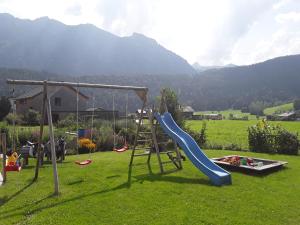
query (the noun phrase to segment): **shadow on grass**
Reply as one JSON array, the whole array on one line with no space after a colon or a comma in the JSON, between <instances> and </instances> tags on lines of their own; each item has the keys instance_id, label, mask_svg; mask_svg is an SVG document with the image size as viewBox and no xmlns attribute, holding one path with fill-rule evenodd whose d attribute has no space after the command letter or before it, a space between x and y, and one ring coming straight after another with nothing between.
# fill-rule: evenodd
<instances>
[{"instance_id":1,"label":"shadow on grass","mask_svg":"<svg viewBox=\"0 0 300 225\"><path fill-rule=\"evenodd\" d=\"M143 183L144 181L157 182L166 182L186 184L201 184L205 185L212 186L209 180L208 179L190 178L175 176L167 176L163 174L153 174L151 175L144 175L134 176L134 177L138 182Z\"/></svg>"},{"instance_id":2,"label":"shadow on grass","mask_svg":"<svg viewBox=\"0 0 300 225\"><path fill-rule=\"evenodd\" d=\"M111 192L130 188L132 183L132 168L133 167L129 166L127 182L121 184L117 186L112 188L94 192L86 194L80 194L77 196L59 202L49 203L43 206L36 206L49 198L57 197L52 194L45 197L37 201L8 210L1 212L0 220L16 216L25 216L32 215L41 211L47 209L53 208L70 202L77 201L82 201L86 198L93 196L100 195ZM142 175L133 177L136 179L134 182L142 182L146 180L153 182L159 181L179 183L196 184L200 184L211 185L208 180L187 178L175 176L169 176L158 174L153 174L151 168L150 163L148 166L149 174ZM5 203L12 199L32 185L33 182L31 182L19 191L7 199ZM78 180L68 184L71 185L79 183L84 180ZM26 211L22 210L26 209Z\"/></svg>"},{"instance_id":3,"label":"shadow on grass","mask_svg":"<svg viewBox=\"0 0 300 225\"><path fill-rule=\"evenodd\" d=\"M42 202L47 199L49 199L53 197L57 197L52 194L48 196L30 204L24 205L20 207L14 208L10 210L5 211L1 211L1 213L0 220L16 216L26 216L34 214L43 210L59 206L73 201L82 200L85 198L97 195L105 194L106 193L119 190L122 189L129 187L128 186L127 182L124 183L119 185L113 188L94 192L87 194L82 194L75 197L64 200L59 202L53 203L48 204L44 206L36 207L35 209L27 210L25 211L27 212L16 212L17 210L28 209L29 209Z\"/></svg>"},{"instance_id":4,"label":"shadow on grass","mask_svg":"<svg viewBox=\"0 0 300 225\"><path fill-rule=\"evenodd\" d=\"M84 182L84 179L77 179L79 180L72 181L67 183L67 185L74 185Z\"/></svg>"},{"instance_id":5,"label":"shadow on grass","mask_svg":"<svg viewBox=\"0 0 300 225\"><path fill-rule=\"evenodd\" d=\"M111 176L107 176L106 179L108 179L119 178L121 176L119 175L113 175Z\"/></svg>"},{"instance_id":6,"label":"shadow on grass","mask_svg":"<svg viewBox=\"0 0 300 225\"><path fill-rule=\"evenodd\" d=\"M0 207L1 207L7 203L11 200L16 197L23 192L32 185L35 181L33 180L31 180L28 184L18 191L12 195L8 197L9 196L6 196L2 198L0 198Z\"/></svg>"},{"instance_id":7,"label":"shadow on grass","mask_svg":"<svg viewBox=\"0 0 300 225\"><path fill-rule=\"evenodd\" d=\"M64 162L57 161L57 165L66 164L74 163L71 161L62 161ZM44 160L43 165L52 165L52 161L45 161Z\"/></svg>"},{"instance_id":8,"label":"shadow on grass","mask_svg":"<svg viewBox=\"0 0 300 225\"><path fill-rule=\"evenodd\" d=\"M35 168L36 167L32 165L28 165L23 167L22 166L22 170L27 170Z\"/></svg>"},{"instance_id":9,"label":"shadow on grass","mask_svg":"<svg viewBox=\"0 0 300 225\"><path fill-rule=\"evenodd\" d=\"M174 169L165 171L164 173L154 174L152 170L151 166L148 162L148 170L149 172L150 173L136 176L133 177L137 180L135 182L143 183L144 181L157 182L162 182L160 181L176 183L195 184L200 184L207 185L211 186L211 185L210 181L206 179L202 179L188 178L176 176L167 176L167 174L169 174L180 171L176 168ZM132 182L132 175L131 177L132 172L132 168L133 167L129 166L128 176L128 180L127 182L129 187L131 186Z\"/></svg>"}]
</instances>

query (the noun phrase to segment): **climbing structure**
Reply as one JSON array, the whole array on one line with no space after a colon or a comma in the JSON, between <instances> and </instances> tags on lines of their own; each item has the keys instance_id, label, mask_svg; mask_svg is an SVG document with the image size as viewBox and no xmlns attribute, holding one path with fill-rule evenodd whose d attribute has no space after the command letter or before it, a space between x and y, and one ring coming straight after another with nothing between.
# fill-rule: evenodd
<instances>
[{"instance_id":1,"label":"climbing structure","mask_svg":"<svg viewBox=\"0 0 300 225\"><path fill-rule=\"evenodd\" d=\"M181 164L182 157L175 141L169 138L160 128L157 121L154 116L154 114L157 110L153 106L147 109L145 103L142 108L138 113L139 117L137 121L138 124L135 139L134 144L131 155L130 166L134 165L133 164L134 157L147 156L147 162L149 165L151 158L151 153L155 152L156 154L160 169L160 172L163 173L168 172L163 165L172 163L175 167L175 169L182 169L182 162ZM161 103L159 107L158 112L167 110L165 99L164 92L162 92L161 99ZM167 155L168 160L166 161L162 160L162 155ZM169 147L172 146L172 148Z\"/></svg>"}]
</instances>

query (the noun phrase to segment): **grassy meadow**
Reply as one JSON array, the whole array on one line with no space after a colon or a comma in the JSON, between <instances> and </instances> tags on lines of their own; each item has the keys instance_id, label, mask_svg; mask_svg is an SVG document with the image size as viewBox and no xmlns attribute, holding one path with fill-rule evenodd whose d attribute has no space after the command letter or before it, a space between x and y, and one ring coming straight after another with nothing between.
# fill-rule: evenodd
<instances>
[{"instance_id":1,"label":"grassy meadow","mask_svg":"<svg viewBox=\"0 0 300 225\"><path fill-rule=\"evenodd\" d=\"M264 114L267 115L278 114L290 111L294 110L293 109L293 103L286 103L288 104L283 104L281 105L268 108L267 107L264 111Z\"/></svg>"},{"instance_id":2,"label":"grassy meadow","mask_svg":"<svg viewBox=\"0 0 300 225\"><path fill-rule=\"evenodd\" d=\"M246 150L248 149L248 134L247 129L248 127L257 124L258 120L241 121L235 120L210 120L206 121L207 125L207 137L208 145L212 148L220 149L228 147L235 145L239 148ZM270 121L271 124L278 124L290 131L296 133L300 133L300 122L282 121ZM197 132L199 132L202 126L203 121L199 120L189 120L185 122L189 128Z\"/></svg>"},{"instance_id":3,"label":"grassy meadow","mask_svg":"<svg viewBox=\"0 0 300 225\"><path fill-rule=\"evenodd\" d=\"M151 170L143 163L147 160L141 157L135 159L135 165L129 174L128 166L130 151L121 154L110 152L100 152L92 154L93 163L86 167L80 168L74 164L74 160L87 159L88 155L68 156L64 163L58 165L60 188L60 195L56 197L52 195L53 189L53 181L51 165L47 164L40 169L40 176L37 182L31 183L34 172L32 159L29 166L18 173L14 172L9 172L7 184L0 186L0 225L18 224L22 225L39 224L74 224L105 224L109 225L120 224L140 225L147 224L229 224L244 225L251 224L300 224L299 204L300 194L300 172L299 156L270 155L250 153L246 155L288 161L286 168L274 173L264 176L252 176L232 171L232 178L233 184L229 186L217 187L211 185L207 177L196 169L189 160L183 162L183 170L173 173L162 175L158 174L159 168L154 154L151 163ZM217 157L236 153L231 151L218 151L208 150L204 152L210 157Z\"/></svg>"}]
</instances>

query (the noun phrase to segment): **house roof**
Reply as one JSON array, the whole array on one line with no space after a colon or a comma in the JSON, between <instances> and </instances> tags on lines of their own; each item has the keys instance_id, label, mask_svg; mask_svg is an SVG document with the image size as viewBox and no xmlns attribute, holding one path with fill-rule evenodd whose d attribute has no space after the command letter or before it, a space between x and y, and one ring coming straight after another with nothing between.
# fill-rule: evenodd
<instances>
[{"instance_id":1,"label":"house roof","mask_svg":"<svg viewBox=\"0 0 300 225\"><path fill-rule=\"evenodd\" d=\"M293 112L286 112L279 115L277 116L282 117L288 117L295 114L295 112L291 111Z\"/></svg>"},{"instance_id":2,"label":"house roof","mask_svg":"<svg viewBox=\"0 0 300 225\"><path fill-rule=\"evenodd\" d=\"M194 112L194 109L190 106L183 106L182 109L183 112Z\"/></svg>"},{"instance_id":3,"label":"house roof","mask_svg":"<svg viewBox=\"0 0 300 225\"><path fill-rule=\"evenodd\" d=\"M221 116L221 114L209 113L211 114L204 114L204 116Z\"/></svg>"},{"instance_id":4,"label":"house roof","mask_svg":"<svg viewBox=\"0 0 300 225\"><path fill-rule=\"evenodd\" d=\"M26 92L15 98L17 100L32 98L42 93L43 91L43 86L39 86ZM62 86L49 86L48 88L48 92L50 96L50 97L62 88L64 87ZM79 95L86 99L90 98L88 97L80 92L79 91ZM75 88L71 87L67 87L65 88L69 88L76 93L78 91Z\"/></svg>"},{"instance_id":5,"label":"house roof","mask_svg":"<svg viewBox=\"0 0 300 225\"><path fill-rule=\"evenodd\" d=\"M90 107L92 108L87 108L86 111L105 111L105 109L100 107L94 107L96 108Z\"/></svg>"}]
</instances>

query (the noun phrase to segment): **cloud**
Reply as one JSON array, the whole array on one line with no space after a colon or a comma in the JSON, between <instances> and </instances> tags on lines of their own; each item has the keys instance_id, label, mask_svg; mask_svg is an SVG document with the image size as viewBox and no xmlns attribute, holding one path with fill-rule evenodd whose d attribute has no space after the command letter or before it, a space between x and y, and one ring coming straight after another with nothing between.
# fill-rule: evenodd
<instances>
[{"instance_id":1,"label":"cloud","mask_svg":"<svg viewBox=\"0 0 300 225\"><path fill-rule=\"evenodd\" d=\"M128 1L120 0L101 0L103 1L98 1L96 7L95 11L103 20L102 28L103 28L122 36L125 35L129 35L135 32L139 32L144 33L147 27L151 26L151 15L152 5L150 0L143 0L145 1L137 0L126 0Z\"/></svg>"},{"instance_id":2,"label":"cloud","mask_svg":"<svg viewBox=\"0 0 300 225\"><path fill-rule=\"evenodd\" d=\"M261 17L272 5L272 1L232 1L229 5L226 13L223 18L221 18L222 24L221 22L212 36L213 40L210 46L204 54L200 55L197 59L200 63L204 61L204 64L217 65L222 65L228 63L230 63L233 50L235 46L244 36L248 34L252 27Z\"/></svg>"},{"instance_id":3,"label":"cloud","mask_svg":"<svg viewBox=\"0 0 300 225\"><path fill-rule=\"evenodd\" d=\"M65 14L75 16L80 16L82 13L82 8L80 4L78 3L74 3L76 4L72 5L65 10Z\"/></svg>"},{"instance_id":4,"label":"cloud","mask_svg":"<svg viewBox=\"0 0 300 225\"><path fill-rule=\"evenodd\" d=\"M286 13L283 13L276 16L276 21L280 23L291 22L300 22L300 12L290 12Z\"/></svg>"},{"instance_id":5,"label":"cloud","mask_svg":"<svg viewBox=\"0 0 300 225\"><path fill-rule=\"evenodd\" d=\"M18 17L33 19L44 16L59 20L67 24L91 23L101 28L120 36L127 36L135 32L141 33L152 38L165 47L183 57L191 63L197 61L203 65L220 65L229 63L240 64L249 64L269 57L271 58L279 54L298 53L299 30L300 0L221 0L155 0L76 0L0 0L0 12L6 12Z\"/></svg>"}]
</instances>

